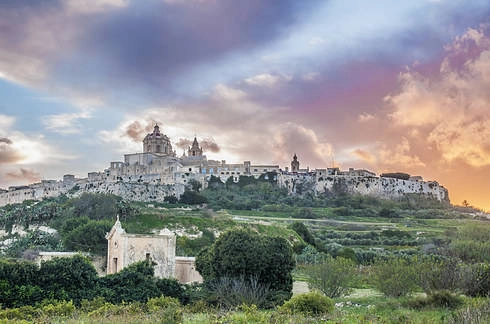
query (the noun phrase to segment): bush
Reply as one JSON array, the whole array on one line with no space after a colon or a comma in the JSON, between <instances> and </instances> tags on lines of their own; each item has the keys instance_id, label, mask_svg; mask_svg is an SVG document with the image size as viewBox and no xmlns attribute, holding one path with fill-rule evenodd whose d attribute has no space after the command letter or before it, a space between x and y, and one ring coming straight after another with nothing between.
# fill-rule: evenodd
<instances>
[{"instance_id":1,"label":"bush","mask_svg":"<svg viewBox=\"0 0 490 324\"><path fill-rule=\"evenodd\" d=\"M221 277L209 283L209 290L211 294L208 300L212 303L224 308L229 309L241 305L255 305L261 307L265 307L270 294L269 285L259 283L258 278L257 277L245 278L235 278Z\"/></svg>"},{"instance_id":2,"label":"bush","mask_svg":"<svg viewBox=\"0 0 490 324\"><path fill-rule=\"evenodd\" d=\"M66 302L68 301L61 301L59 302L53 302L42 306L42 312L45 316L50 317L65 317L70 316L74 313L76 308L72 301Z\"/></svg>"},{"instance_id":3,"label":"bush","mask_svg":"<svg viewBox=\"0 0 490 324\"><path fill-rule=\"evenodd\" d=\"M267 236L259 234L250 230L240 229L236 229L222 234L211 247L201 252L196 259L196 268L201 274L206 282L210 282L215 279L224 278L245 278L247 281L250 278L257 278L259 284L264 285L268 284L271 291L282 291L290 293L292 289L292 271L295 264L291 247L284 238Z\"/></svg>"},{"instance_id":4,"label":"bush","mask_svg":"<svg viewBox=\"0 0 490 324\"><path fill-rule=\"evenodd\" d=\"M350 291L350 287L355 277L355 265L352 260L339 257L337 258L327 257L322 264L309 265L305 266L305 272L310 277L309 282L309 287L319 290L329 297L339 297L345 295Z\"/></svg>"},{"instance_id":5,"label":"bush","mask_svg":"<svg viewBox=\"0 0 490 324\"><path fill-rule=\"evenodd\" d=\"M463 293L469 296L475 297L479 296L484 297L490 296L490 265L486 263L476 264L462 266L461 271L461 278L460 282Z\"/></svg>"},{"instance_id":6,"label":"bush","mask_svg":"<svg viewBox=\"0 0 490 324\"><path fill-rule=\"evenodd\" d=\"M41 311L39 309L35 308L32 306L22 306L22 307L10 309L4 309L0 310L0 320L7 320L11 321L14 320L18 320L33 321L33 320L41 315Z\"/></svg>"},{"instance_id":7,"label":"bush","mask_svg":"<svg viewBox=\"0 0 490 324\"><path fill-rule=\"evenodd\" d=\"M153 313L157 313L162 323L181 323L183 320L183 312L180 304L178 299L170 297L163 296L154 298L149 299L147 303L148 311Z\"/></svg>"},{"instance_id":8,"label":"bush","mask_svg":"<svg viewBox=\"0 0 490 324\"><path fill-rule=\"evenodd\" d=\"M459 324L463 323L466 324L473 323L477 324L484 323L489 323L490 319L490 302L488 301L482 303L475 303L456 312L452 313L447 322L449 324Z\"/></svg>"},{"instance_id":9,"label":"bush","mask_svg":"<svg viewBox=\"0 0 490 324\"><path fill-rule=\"evenodd\" d=\"M434 307L443 308L449 308L453 309L458 307L463 304L463 302L462 298L446 290L441 290L443 291L438 291L434 292L427 297L427 300L428 304Z\"/></svg>"},{"instance_id":10,"label":"bush","mask_svg":"<svg viewBox=\"0 0 490 324\"><path fill-rule=\"evenodd\" d=\"M453 309L457 308L463 304L463 299L460 297L446 290L438 291L433 292L426 297L419 297L413 300L408 302L408 306L415 309L420 309L429 307L438 308Z\"/></svg>"},{"instance_id":11,"label":"bush","mask_svg":"<svg viewBox=\"0 0 490 324\"><path fill-rule=\"evenodd\" d=\"M415 267L411 261L405 258L397 257L392 257L386 260L382 260L378 259L374 267L374 271L373 275L374 279L374 283L377 289L387 296L392 297L397 297L404 296L414 291L417 287L417 272Z\"/></svg>"},{"instance_id":12,"label":"bush","mask_svg":"<svg viewBox=\"0 0 490 324\"><path fill-rule=\"evenodd\" d=\"M283 306L281 306L280 310L288 313L295 314L299 313L305 315L322 315L330 313L334 310L334 304L333 300L315 291L316 292L312 292L298 295L292 297L289 301L285 302Z\"/></svg>"}]
</instances>

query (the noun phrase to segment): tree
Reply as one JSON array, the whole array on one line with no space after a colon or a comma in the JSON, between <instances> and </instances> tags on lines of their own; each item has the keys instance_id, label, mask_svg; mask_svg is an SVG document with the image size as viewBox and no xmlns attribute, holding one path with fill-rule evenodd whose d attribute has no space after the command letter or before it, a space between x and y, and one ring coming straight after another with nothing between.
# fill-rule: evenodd
<instances>
[{"instance_id":1,"label":"tree","mask_svg":"<svg viewBox=\"0 0 490 324\"><path fill-rule=\"evenodd\" d=\"M135 302L133 301L145 302L150 298L158 297L162 294L157 285L157 279L153 276L154 274L153 264L149 261L141 261L132 264L118 272L114 274L108 275L99 279L100 285L100 290L99 294L103 296L108 301L115 304L123 302Z\"/></svg>"},{"instance_id":2,"label":"tree","mask_svg":"<svg viewBox=\"0 0 490 324\"><path fill-rule=\"evenodd\" d=\"M355 278L355 264L352 260L340 257L334 258L328 257L322 263L309 265L305 266L305 270L310 279L309 280L309 284L310 288L314 288L319 290L329 297L340 297L348 293Z\"/></svg>"},{"instance_id":3,"label":"tree","mask_svg":"<svg viewBox=\"0 0 490 324\"><path fill-rule=\"evenodd\" d=\"M315 246L315 240L313 236L308 229L304 224L304 223L299 222L295 222L291 225L291 229L292 229L308 244Z\"/></svg>"},{"instance_id":4,"label":"tree","mask_svg":"<svg viewBox=\"0 0 490 324\"><path fill-rule=\"evenodd\" d=\"M105 238L106 233L109 232L112 226L111 222L106 220L98 221L89 220L87 223L79 225L67 233L64 233L63 242L65 246L68 250L73 250L77 251L90 252L98 254L104 254L107 250L107 241Z\"/></svg>"},{"instance_id":5,"label":"tree","mask_svg":"<svg viewBox=\"0 0 490 324\"><path fill-rule=\"evenodd\" d=\"M185 204L196 205L206 203L207 201L206 197L203 196L197 192L193 191L189 191L187 190L181 195L180 200L180 202Z\"/></svg>"},{"instance_id":6,"label":"tree","mask_svg":"<svg viewBox=\"0 0 490 324\"><path fill-rule=\"evenodd\" d=\"M292 277L291 272L294 267L294 262L292 250L287 241L284 238L264 236L250 230L242 229L236 229L223 233L210 248L201 252L196 259L196 268L204 278L205 282L210 282L224 278L244 279L249 280L253 278L257 278L258 284L267 285L271 291L278 293L276 296L283 294L281 298L289 298L292 290Z\"/></svg>"},{"instance_id":7,"label":"tree","mask_svg":"<svg viewBox=\"0 0 490 324\"><path fill-rule=\"evenodd\" d=\"M46 293L45 298L64 300L73 300L76 304L80 303L82 299L91 299L95 297L97 281L97 272L89 260L82 256L78 255L70 258L55 258L48 261L42 262L39 271L39 283Z\"/></svg>"},{"instance_id":8,"label":"tree","mask_svg":"<svg viewBox=\"0 0 490 324\"><path fill-rule=\"evenodd\" d=\"M188 183L188 187L189 187L191 191L199 192L202 187L202 183L199 181L195 179L190 179Z\"/></svg>"}]
</instances>

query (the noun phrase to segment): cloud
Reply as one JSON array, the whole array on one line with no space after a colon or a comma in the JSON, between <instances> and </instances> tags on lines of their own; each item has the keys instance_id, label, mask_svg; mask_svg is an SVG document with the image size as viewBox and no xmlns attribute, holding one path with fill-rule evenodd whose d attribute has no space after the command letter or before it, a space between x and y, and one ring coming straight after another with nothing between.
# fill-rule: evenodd
<instances>
[{"instance_id":1,"label":"cloud","mask_svg":"<svg viewBox=\"0 0 490 324\"><path fill-rule=\"evenodd\" d=\"M37 182L41 180L41 177L39 173L29 169L21 168L14 172L8 172L4 175L7 180L14 181L20 181L28 183L32 183Z\"/></svg>"},{"instance_id":2,"label":"cloud","mask_svg":"<svg viewBox=\"0 0 490 324\"><path fill-rule=\"evenodd\" d=\"M199 144L200 144L204 151L209 151L215 153L216 153L220 152L220 148L218 144L212 138L209 138L201 140Z\"/></svg>"},{"instance_id":3,"label":"cloud","mask_svg":"<svg viewBox=\"0 0 490 324\"><path fill-rule=\"evenodd\" d=\"M0 114L0 131L2 130L6 130L10 128L14 125L15 121L15 117L6 115Z\"/></svg>"},{"instance_id":4,"label":"cloud","mask_svg":"<svg viewBox=\"0 0 490 324\"><path fill-rule=\"evenodd\" d=\"M409 70L400 75L401 86L399 92L386 97L386 101L394 108L391 117L395 123L427 139L427 145L432 145L440 152L442 159L448 162L460 160L474 167L481 167L490 165L490 94L488 87L490 83L490 40L487 34L488 30L483 28L478 30L470 29L450 45L446 47L447 53L440 66L440 71L436 76Z\"/></svg>"},{"instance_id":5,"label":"cloud","mask_svg":"<svg viewBox=\"0 0 490 324\"><path fill-rule=\"evenodd\" d=\"M82 127L79 122L79 120L84 119L88 119L92 118L91 110L85 109L77 113L67 113L63 114L49 115L41 117L41 121L47 130L62 134L77 134L82 132Z\"/></svg>"},{"instance_id":6,"label":"cloud","mask_svg":"<svg viewBox=\"0 0 490 324\"><path fill-rule=\"evenodd\" d=\"M410 144L407 138L402 138L401 142L397 144L394 148L384 146L378 151L379 156L379 160L382 168L387 169L412 169L416 168L425 167L426 165L415 153L411 153L411 149Z\"/></svg>"},{"instance_id":7,"label":"cloud","mask_svg":"<svg viewBox=\"0 0 490 324\"><path fill-rule=\"evenodd\" d=\"M0 144L3 143L7 144L11 144L13 143L12 140L8 139L10 138L0 137Z\"/></svg>"},{"instance_id":8,"label":"cloud","mask_svg":"<svg viewBox=\"0 0 490 324\"><path fill-rule=\"evenodd\" d=\"M145 136L153 130L155 125L160 123L158 121L154 120L147 120L141 123L139 121L135 121L126 126L125 133L125 135L135 142L140 143L142 142Z\"/></svg>"},{"instance_id":9,"label":"cloud","mask_svg":"<svg viewBox=\"0 0 490 324\"><path fill-rule=\"evenodd\" d=\"M363 112L365 113L361 113L358 118L359 122L363 123L374 120L375 119L374 115L370 114L371 113L367 113Z\"/></svg>"},{"instance_id":10,"label":"cloud","mask_svg":"<svg viewBox=\"0 0 490 324\"><path fill-rule=\"evenodd\" d=\"M369 152L365 150L359 148L352 151L351 154L356 157L372 165L373 164L377 161L376 157Z\"/></svg>"},{"instance_id":11,"label":"cloud","mask_svg":"<svg viewBox=\"0 0 490 324\"><path fill-rule=\"evenodd\" d=\"M323 167L327 166L332 158L333 151L331 144L321 141L313 130L302 125L290 122L278 125L274 130L272 146L267 148L268 151L275 156L275 160L285 161L291 158L293 153L297 153L299 159L307 162L312 167Z\"/></svg>"},{"instance_id":12,"label":"cloud","mask_svg":"<svg viewBox=\"0 0 490 324\"><path fill-rule=\"evenodd\" d=\"M68 13L85 14L90 14L99 13L110 10L119 9L129 6L129 0L63 0L64 6Z\"/></svg>"},{"instance_id":13,"label":"cloud","mask_svg":"<svg viewBox=\"0 0 490 324\"><path fill-rule=\"evenodd\" d=\"M218 144L216 143L214 139L210 138L205 138L207 139L198 140L199 146L203 149L204 153L209 152L217 153L220 152L220 148ZM185 138L179 138L179 139L174 145L179 148L186 150L191 146L192 146L193 140Z\"/></svg>"},{"instance_id":14,"label":"cloud","mask_svg":"<svg viewBox=\"0 0 490 324\"><path fill-rule=\"evenodd\" d=\"M278 83L291 80L291 76L287 76L273 75L269 73L262 73L264 74L259 74L249 78L245 79L245 83L246 83L253 86L263 87L267 87L271 88L277 85Z\"/></svg>"},{"instance_id":15,"label":"cloud","mask_svg":"<svg viewBox=\"0 0 490 324\"><path fill-rule=\"evenodd\" d=\"M10 164L19 162L26 158L26 155L22 153L14 148L11 147L11 145L6 145L10 143L3 144L5 143L0 143L0 165L3 164Z\"/></svg>"}]
</instances>

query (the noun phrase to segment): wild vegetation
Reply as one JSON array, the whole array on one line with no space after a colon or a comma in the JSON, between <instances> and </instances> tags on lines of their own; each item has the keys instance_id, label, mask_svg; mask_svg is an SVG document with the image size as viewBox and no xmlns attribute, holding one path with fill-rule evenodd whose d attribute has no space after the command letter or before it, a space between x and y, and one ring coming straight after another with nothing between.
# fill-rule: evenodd
<instances>
[{"instance_id":1,"label":"wild vegetation","mask_svg":"<svg viewBox=\"0 0 490 324\"><path fill-rule=\"evenodd\" d=\"M61 197L38 202L30 201L0 208L0 227L7 232L1 252L5 258L0 262L0 320L25 320L37 322L152 322L159 321L181 323L315 323L319 322L368 323L486 323L490 317L490 222L472 208L448 206L410 194L399 201L382 200L369 197L347 195L340 187L320 197L311 195L289 196L274 184L272 174L259 179L243 178L237 183L223 183L214 177L206 190L191 184L181 200L169 199L163 203L128 203L115 196L86 194L76 198ZM60 251L69 249L105 255L106 243L104 236L113 223L117 213L129 233L150 233L152 229L167 227L177 232L177 255L198 256L198 268L206 279L203 285L182 285L173 281L152 278L150 265L138 264L111 276L99 277L84 258L69 261L53 260L38 266L20 259L32 259L38 250ZM296 282L306 282L312 294L291 296L291 275ZM31 225L46 225L58 231L53 233L43 231ZM60 280L58 273L64 273L67 280ZM72 281L81 281L75 288ZM21 236L19 230L28 232Z\"/></svg>"}]
</instances>

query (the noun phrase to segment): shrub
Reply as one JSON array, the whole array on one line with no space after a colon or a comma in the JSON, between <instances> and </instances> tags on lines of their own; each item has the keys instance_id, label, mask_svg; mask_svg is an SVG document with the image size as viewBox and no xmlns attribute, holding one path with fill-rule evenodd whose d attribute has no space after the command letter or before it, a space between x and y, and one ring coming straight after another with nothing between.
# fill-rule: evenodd
<instances>
[{"instance_id":1,"label":"shrub","mask_svg":"<svg viewBox=\"0 0 490 324\"><path fill-rule=\"evenodd\" d=\"M425 292L429 294L433 291L444 290L456 291L459 283L459 261L455 259L438 259L434 257L429 257L422 260L420 260L417 265L418 271L418 283Z\"/></svg>"},{"instance_id":2,"label":"shrub","mask_svg":"<svg viewBox=\"0 0 490 324\"><path fill-rule=\"evenodd\" d=\"M468 324L472 323L479 324L488 323L490 320L490 302L486 301L485 303L481 304L474 304L452 313L447 322L449 324Z\"/></svg>"},{"instance_id":3,"label":"shrub","mask_svg":"<svg viewBox=\"0 0 490 324\"><path fill-rule=\"evenodd\" d=\"M196 259L196 268L204 278L205 282L210 282L215 279L224 278L244 278L248 280L255 277L260 285L270 285L268 288L273 291L282 291L290 293L292 289L292 271L295 264L291 247L284 238L267 236L259 234L250 230L240 229L236 229L222 234L220 236L211 247L201 252Z\"/></svg>"},{"instance_id":4,"label":"shrub","mask_svg":"<svg viewBox=\"0 0 490 324\"><path fill-rule=\"evenodd\" d=\"M377 289L387 296L392 297L397 297L404 296L414 291L417 287L417 272L415 267L409 259L398 257L392 257L386 260L380 260L378 259L374 267L374 271L373 275L374 279L374 283Z\"/></svg>"},{"instance_id":5,"label":"shrub","mask_svg":"<svg viewBox=\"0 0 490 324\"><path fill-rule=\"evenodd\" d=\"M62 301L58 302L53 302L46 305L42 306L42 312L45 316L50 317L65 317L70 316L74 313L76 308L72 301L66 302L68 301Z\"/></svg>"},{"instance_id":6,"label":"shrub","mask_svg":"<svg viewBox=\"0 0 490 324\"><path fill-rule=\"evenodd\" d=\"M228 309L241 305L254 305L265 308L267 299L270 294L269 285L259 283L258 278L256 277L251 277L247 279L243 277L237 278L220 277L209 283L209 289L211 293L209 300L213 303L215 303L219 306Z\"/></svg>"},{"instance_id":7,"label":"shrub","mask_svg":"<svg viewBox=\"0 0 490 324\"><path fill-rule=\"evenodd\" d=\"M428 304L434 307L443 308L452 308L450 309L456 308L463 304L463 302L462 298L446 290L441 290L443 291L438 291L434 292L427 297L427 300Z\"/></svg>"},{"instance_id":8,"label":"shrub","mask_svg":"<svg viewBox=\"0 0 490 324\"><path fill-rule=\"evenodd\" d=\"M307 293L294 296L282 306L281 306L280 310L288 313L295 314L299 313L305 315L320 315L327 314L332 312L334 308L334 303L332 299L323 295L318 292L314 291L314 292Z\"/></svg>"},{"instance_id":9,"label":"shrub","mask_svg":"<svg viewBox=\"0 0 490 324\"><path fill-rule=\"evenodd\" d=\"M480 264L474 264L470 265L462 266L461 271L461 278L460 282L463 293L469 296L475 297L478 296L485 297L490 296L490 265L486 263Z\"/></svg>"},{"instance_id":10,"label":"shrub","mask_svg":"<svg viewBox=\"0 0 490 324\"><path fill-rule=\"evenodd\" d=\"M419 297L412 300L408 302L408 306L415 309L420 309L429 307L438 308L453 309L457 308L463 304L463 299L460 297L446 290L433 292L425 297Z\"/></svg>"},{"instance_id":11,"label":"shrub","mask_svg":"<svg viewBox=\"0 0 490 324\"><path fill-rule=\"evenodd\" d=\"M157 313L162 323L181 323L183 320L183 312L180 304L178 299L170 297L162 296L161 297L153 298L148 300L147 305L149 312Z\"/></svg>"},{"instance_id":12,"label":"shrub","mask_svg":"<svg viewBox=\"0 0 490 324\"><path fill-rule=\"evenodd\" d=\"M329 297L339 297L346 294L350 291L350 287L355 277L355 265L352 260L339 257L337 258L327 257L322 264L309 265L305 266L305 271L310 278L309 283L310 288L314 288L319 290Z\"/></svg>"},{"instance_id":13,"label":"shrub","mask_svg":"<svg viewBox=\"0 0 490 324\"><path fill-rule=\"evenodd\" d=\"M31 321L41 315L41 311L39 309L35 308L32 306L22 306L22 307L10 309L6 309L0 310L0 320L20 320Z\"/></svg>"}]
</instances>

